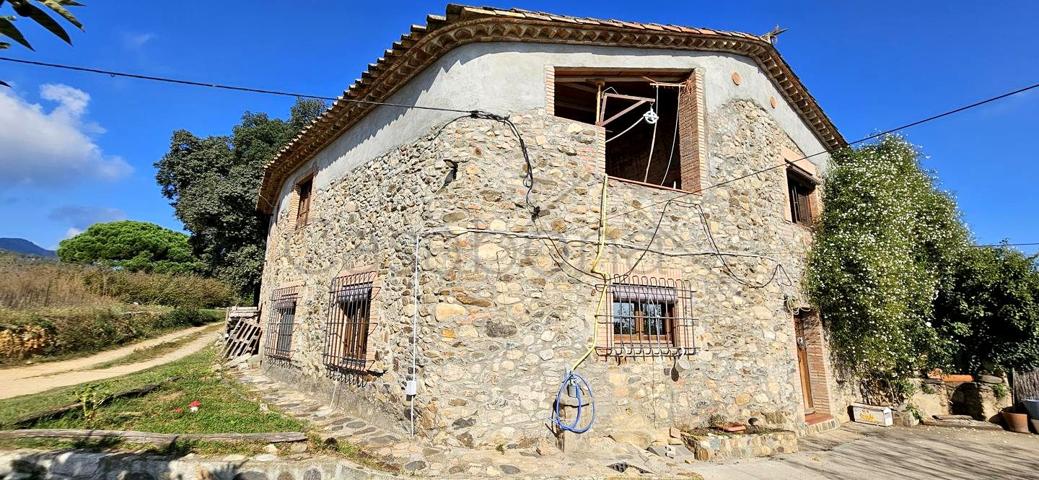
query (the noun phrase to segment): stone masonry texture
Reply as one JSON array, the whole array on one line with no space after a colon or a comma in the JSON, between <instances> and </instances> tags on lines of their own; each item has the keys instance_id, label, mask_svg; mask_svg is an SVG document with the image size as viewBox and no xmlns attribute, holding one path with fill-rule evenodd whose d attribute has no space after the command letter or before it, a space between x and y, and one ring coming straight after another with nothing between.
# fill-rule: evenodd
<instances>
[{"instance_id":1,"label":"stone masonry texture","mask_svg":"<svg viewBox=\"0 0 1039 480\"><path fill-rule=\"evenodd\" d=\"M410 427L410 403L403 390L412 365L412 314L418 313L416 433L447 447L533 443L551 436L546 426L562 374L584 353L592 335L599 279L569 268L557 256L586 271L595 255L600 213L603 132L600 128L531 110L511 117L528 145L535 180L531 202L542 209L535 224L524 199L525 166L517 140L502 122L464 118L359 166L343 178L313 193L308 226L293 228L290 208L272 220L263 279L264 312L273 289L290 284L304 285L296 313L290 362L265 362L269 374L334 400L345 409L365 412L404 432ZM784 169L775 169L670 203L652 245L634 273L688 281L692 284L697 352L686 357L691 368L677 372L674 358L590 358L579 369L594 388L597 410L595 432L603 436L637 428L666 435L669 427L702 427L713 416L742 421L759 416L776 428L799 429L803 418L792 317L783 300L798 296L810 233L784 219L786 178ZM733 100L708 115L702 184L706 186L779 163L781 149L800 150L764 109L751 101ZM372 302L368 370L361 372L329 372L322 363L331 280L341 273L369 269L380 276ZM664 202L680 193L611 179L608 184L606 269L614 273L627 271L649 241ZM695 204L700 206L720 251L756 256L725 256L726 268L715 254ZM420 291L416 304L413 283L416 236ZM585 242L545 241L549 235Z\"/></svg>"}]
</instances>

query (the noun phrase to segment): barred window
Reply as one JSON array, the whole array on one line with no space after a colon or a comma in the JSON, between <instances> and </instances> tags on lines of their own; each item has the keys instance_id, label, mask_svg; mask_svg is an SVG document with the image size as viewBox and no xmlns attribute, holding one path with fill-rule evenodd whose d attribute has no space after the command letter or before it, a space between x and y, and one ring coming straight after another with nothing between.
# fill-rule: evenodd
<instances>
[{"instance_id":1,"label":"barred window","mask_svg":"<svg viewBox=\"0 0 1039 480\"><path fill-rule=\"evenodd\" d=\"M693 320L691 316L692 294L688 284L682 281L642 276L614 277L607 289L607 310L599 314L600 332L597 349L602 356L670 356L693 353L694 345Z\"/></svg>"},{"instance_id":2,"label":"barred window","mask_svg":"<svg viewBox=\"0 0 1039 480\"><path fill-rule=\"evenodd\" d=\"M296 286L276 289L272 292L270 311L266 330L265 355L269 357L287 360L291 358L291 349L296 307L301 287Z\"/></svg>"},{"instance_id":3,"label":"barred window","mask_svg":"<svg viewBox=\"0 0 1039 480\"><path fill-rule=\"evenodd\" d=\"M326 336L323 354L323 362L328 367L334 369L365 370L368 365L368 351L367 346L369 334L372 325L371 318L371 304L375 272L366 272L337 277L331 282L328 320L326 326Z\"/></svg>"}]
</instances>

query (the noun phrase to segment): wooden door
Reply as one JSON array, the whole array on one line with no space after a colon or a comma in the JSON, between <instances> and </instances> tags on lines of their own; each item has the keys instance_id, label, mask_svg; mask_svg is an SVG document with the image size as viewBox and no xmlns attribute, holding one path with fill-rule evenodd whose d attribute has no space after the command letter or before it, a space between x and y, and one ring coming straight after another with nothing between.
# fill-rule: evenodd
<instances>
[{"instance_id":1,"label":"wooden door","mask_svg":"<svg viewBox=\"0 0 1039 480\"><path fill-rule=\"evenodd\" d=\"M805 323L807 320L806 315L798 313L794 318L795 324L795 332L797 348L797 355L798 367L802 388L803 398L806 414L814 413L815 409L812 392L811 380L808 361L807 346L807 339L805 335Z\"/></svg>"}]
</instances>

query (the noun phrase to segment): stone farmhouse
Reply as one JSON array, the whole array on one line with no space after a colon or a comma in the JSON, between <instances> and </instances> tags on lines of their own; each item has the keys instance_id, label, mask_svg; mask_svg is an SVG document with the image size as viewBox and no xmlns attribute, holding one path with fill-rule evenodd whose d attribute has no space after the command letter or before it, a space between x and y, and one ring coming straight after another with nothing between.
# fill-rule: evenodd
<instances>
[{"instance_id":1,"label":"stone farmhouse","mask_svg":"<svg viewBox=\"0 0 1039 480\"><path fill-rule=\"evenodd\" d=\"M266 166L257 207L270 216L260 307L265 328L261 365L269 375L403 432L411 431L440 445L493 446L552 438L551 421L561 380L574 366L594 392L595 421L588 435L667 434L669 427L694 428L718 419L746 422L753 416L772 426L802 432L832 426L845 417L840 384L833 377L817 313L804 305L800 284L829 152L846 143L772 43L773 37L699 28L570 17L535 12L449 5L445 16L429 16L425 26L414 26Z\"/></svg>"}]
</instances>

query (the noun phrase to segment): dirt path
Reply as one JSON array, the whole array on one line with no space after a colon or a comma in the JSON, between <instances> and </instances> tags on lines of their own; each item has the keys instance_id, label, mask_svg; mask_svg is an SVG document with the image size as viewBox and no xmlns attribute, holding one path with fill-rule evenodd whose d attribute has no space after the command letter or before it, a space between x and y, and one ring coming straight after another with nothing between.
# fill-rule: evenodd
<instances>
[{"instance_id":1,"label":"dirt path","mask_svg":"<svg viewBox=\"0 0 1039 480\"><path fill-rule=\"evenodd\" d=\"M214 341L219 330L223 327L223 323L187 329L117 349L104 352L88 357L64 361L46 363L33 366L0 370L0 399L10 398L44 391L55 388L100 380L128 374L174 361L201 350ZM155 358L141 362L91 370L90 367L122 358L137 350L180 339L198 333L204 333L198 338L176 350Z\"/></svg>"}]
</instances>

